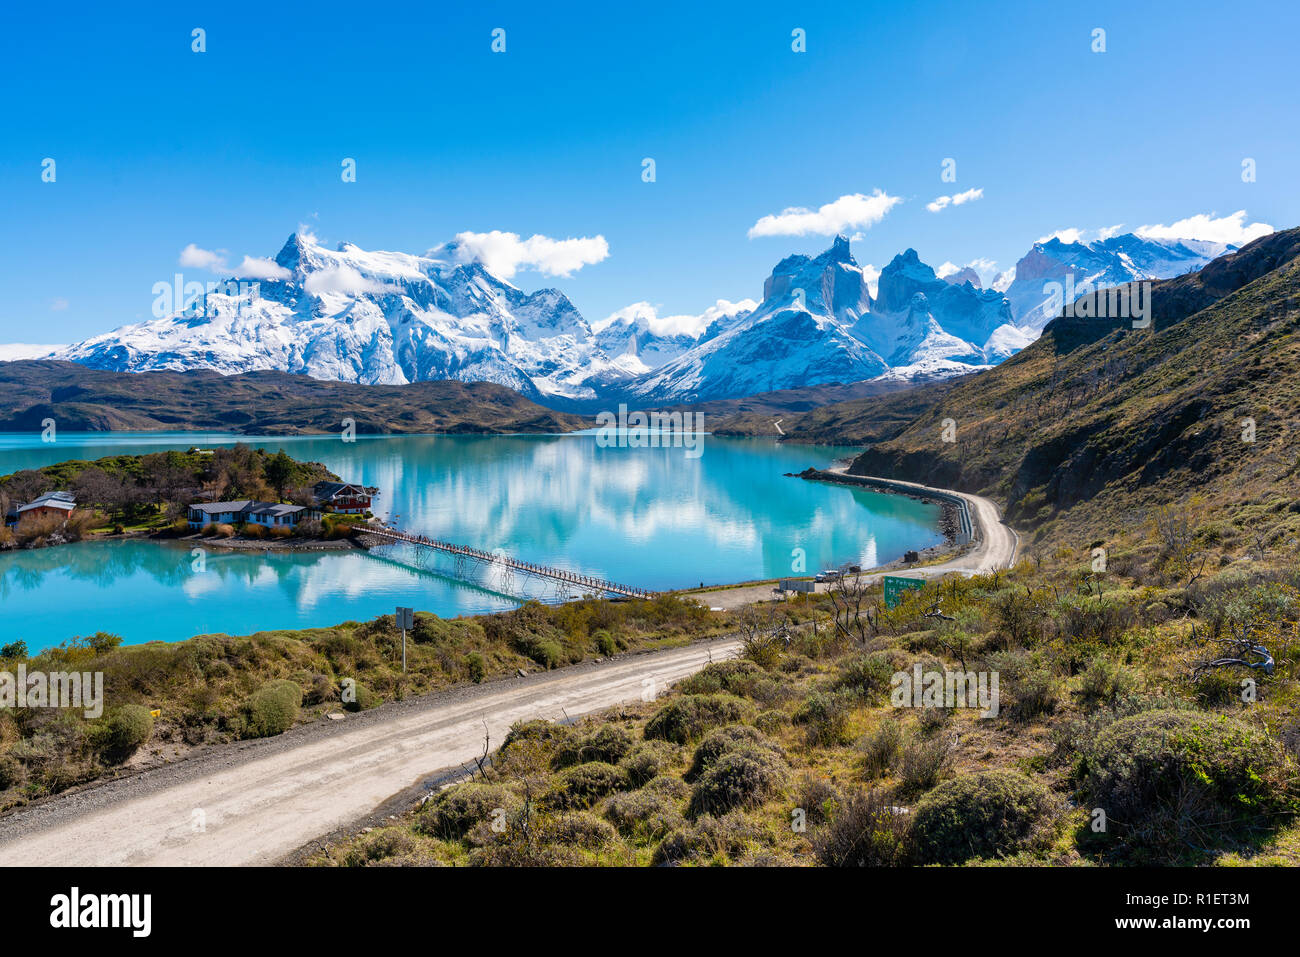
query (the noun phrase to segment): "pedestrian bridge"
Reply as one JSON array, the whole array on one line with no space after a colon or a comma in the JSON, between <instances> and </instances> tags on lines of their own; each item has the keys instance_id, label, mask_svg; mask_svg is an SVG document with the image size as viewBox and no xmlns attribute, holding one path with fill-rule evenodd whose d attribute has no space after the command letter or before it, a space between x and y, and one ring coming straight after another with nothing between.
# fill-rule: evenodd
<instances>
[{"instance_id":1,"label":"pedestrian bridge","mask_svg":"<svg viewBox=\"0 0 1300 957\"><path fill-rule=\"evenodd\" d=\"M653 598L654 592L555 567L520 560L498 552L490 552L468 546L445 542L408 532L380 526L368 525L359 527L358 536L366 547L403 544L416 549L417 564L424 564L419 560L422 554L447 554L454 559L454 577L469 581L475 580L471 567L486 568L494 573L493 589L514 593L514 577L516 573L541 581L549 587L553 599L566 600L588 594L599 596L613 596L644 599Z\"/></svg>"}]
</instances>

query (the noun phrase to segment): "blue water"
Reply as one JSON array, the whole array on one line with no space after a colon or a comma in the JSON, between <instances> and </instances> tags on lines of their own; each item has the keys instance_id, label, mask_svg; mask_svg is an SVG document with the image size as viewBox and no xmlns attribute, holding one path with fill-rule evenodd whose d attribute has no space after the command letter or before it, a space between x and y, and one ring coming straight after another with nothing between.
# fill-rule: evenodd
<instances>
[{"instance_id":1,"label":"blue water","mask_svg":"<svg viewBox=\"0 0 1300 957\"><path fill-rule=\"evenodd\" d=\"M704 437L698 458L679 448L602 447L594 434L527 436L358 436L354 443L321 436L274 438L188 433L59 433L57 443L42 444L39 434L0 434L0 474L65 460L245 442L323 463L342 478L380 487L375 513L426 535L654 590L791 575L800 559L808 572L850 560L873 566L939 541L938 507L863 489L809 482L782 474L844 458L852 449L779 445L769 440ZM32 650L99 630L121 633L128 642L183 639L196 634L314 626L370 618L403 603L448 617L507 608L536 584L486 571L473 586L456 581L451 559L416 568L413 555L398 548L376 553L234 553L213 549L195 557L189 543L95 542L37 550L0 552L0 640L25 639Z\"/></svg>"}]
</instances>

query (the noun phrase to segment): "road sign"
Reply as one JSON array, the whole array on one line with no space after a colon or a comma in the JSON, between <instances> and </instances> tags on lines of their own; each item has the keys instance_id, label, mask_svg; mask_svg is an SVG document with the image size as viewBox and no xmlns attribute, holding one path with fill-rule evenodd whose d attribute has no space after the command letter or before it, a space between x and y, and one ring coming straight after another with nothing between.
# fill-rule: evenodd
<instances>
[{"instance_id":1,"label":"road sign","mask_svg":"<svg viewBox=\"0 0 1300 957\"><path fill-rule=\"evenodd\" d=\"M403 673L407 671L406 633L408 629L412 629L414 620L413 615L413 608L407 607L397 606L395 615L397 626L402 630L402 655Z\"/></svg>"},{"instance_id":2,"label":"road sign","mask_svg":"<svg viewBox=\"0 0 1300 957\"><path fill-rule=\"evenodd\" d=\"M798 592L811 593L815 591L815 582L801 579L781 579L779 585L780 590L784 592Z\"/></svg>"},{"instance_id":3,"label":"road sign","mask_svg":"<svg viewBox=\"0 0 1300 957\"><path fill-rule=\"evenodd\" d=\"M912 590L918 590L924 587L925 581L921 579L907 578L891 576L885 576L883 580L884 601L887 607L895 607L901 600L905 591Z\"/></svg>"}]
</instances>

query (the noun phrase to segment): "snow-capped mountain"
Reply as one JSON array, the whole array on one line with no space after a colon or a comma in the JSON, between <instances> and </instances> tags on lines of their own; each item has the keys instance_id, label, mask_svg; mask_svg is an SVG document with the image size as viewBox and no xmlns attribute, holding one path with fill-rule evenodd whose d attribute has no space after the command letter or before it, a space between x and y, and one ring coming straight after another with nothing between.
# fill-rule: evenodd
<instances>
[{"instance_id":1,"label":"snow-capped mountain","mask_svg":"<svg viewBox=\"0 0 1300 957\"><path fill-rule=\"evenodd\" d=\"M1029 341L1012 323L1009 305L1000 292L979 290L969 280L957 284L941 279L910 249L896 257L879 274L877 298L870 295L867 272L854 261L847 238L839 235L829 249L817 257L793 255L781 261L764 284L764 300L752 314L722 334L701 343L626 386L627 394L643 401L681 402L734 396L827 383L851 382L886 375L899 366L910 370L915 378L927 378L972 371L1000 360Z\"/></svg>"},{"instance_id":2,"label":"snow-capped mountain","mask_svg":"<svg viewBox=\"0 0 1300 957\"><path fill-rule=\"evenodd\" d=\"M758 306L757 302L748 299L734 303L721 299L701 315L658 317L656 308L645 302L633 304L593 324L596 345L609 359L611 366L631 377L644 374L669 362L700 342L709 340L742 321Z\"/></svg>"},{"instance_id":3,"label":"snow-capped mountain","mask_svg":"<svg viewBox=\"0 0 1300 957\"><path fill-rule=\"evenodd\" d=\"M1064 242L1058 238L1036 243L1014 268L1014 279L1005 290L1016 323L1036 335L1056 315L1060 300L1044 292L1044 286L1054 282L1065 286L1067 276L1072 275L1074 289L1088 282L1096 289L1111 287L1134 281L1173 277L1198 270L1212 260L1238 248L1230 244L1202 240L1152 239L1129 233L1090 242Z\"/></svg>"},{"instance_id":4,"label":"snow-capped mountain","mask_svg":"<svg viewBox=\"0 0 1300 957\"><path fill-rule=\"evenodd\" d=\"M348 242L328 251L304 234L292 235L275 258L274 278L260 278L253 289L211 291L179 313L125 327L69 347L56 355L95 367L126 371L207 368L224 373L277 369L321 378L370 384L392 384L443 378L500 383L534 397L564 390L575 371L584 367L591 348L591 328L569 300L553 288L528 294L488 272L477 262L459 262L454 246L442 247L438 258L389 252L367 252Z\"/></svg>"},{"instance_id":5,"label":"snow-capped mountain","mask_svg":"<svg viewBox=\"0 0 1300 957\"><path fill-rule=\"evenodd\" d=\"M53 357L118 371L209 369L228 374L268 368L364 384L396 384L433 379L495 382L540 400L566 405L626 400L643 406L739 396L774 390L876 378L920 380L966 373L1000 362L1032 341L1054 314L1051 282L1106 286L1185 273L1235 247L1198 240L1154 240L1127 234L1089 243L1040 242L991 288L982 288L976 270L945 265L942 277L908 248L879 272L874 296L869 285L875 270L858 266L843 235L819 256L791 255L780 261L764 284L762 302L721 300L698 316L660 316L650 303L637 303L592 324L555 288L527 293L497 276L453 242L422 255L364 250L348 242L331 251L301 232L290 237L273 261L261 259L256 282L225 282L218 289L187 297L181 310L55 350Z\"/></svg>"},{"instance_id":6,"label":"snow-capped mountain","mask_svg":"<svg viewBox=\"0 0 1300 957\"><path fill-rule=\"evenodd\" d=\"M623 387L630 398L643 402L677 402L736 396L827 382L850 382L875 377L889 368L881 356L851 334L850 328L872 305L866 276L850 255L848 240L839 236L831 248L815 258L797 254L781 260L765 283L763 302L752 312L658 368Z\"/></svg>"}]
</instances>

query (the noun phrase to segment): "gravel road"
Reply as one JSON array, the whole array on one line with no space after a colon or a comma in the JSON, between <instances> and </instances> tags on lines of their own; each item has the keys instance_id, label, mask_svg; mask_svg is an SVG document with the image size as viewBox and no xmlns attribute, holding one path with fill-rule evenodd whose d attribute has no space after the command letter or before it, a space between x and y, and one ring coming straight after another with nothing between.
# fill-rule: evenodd
<instances>
[{"instance_id":1,"label":"gravel road","mask_svg":"<svg viewBox=\"0 0 1300 957\"><path fill-rule=\"evenodd\" d=\"M334 721L325 718L275 738L216 749L163 768L76 791L0 818L0 865L73 866L96 865L262 865L274 863L313 839L357 821L398 793L410 789L438 769L455 766L482 753L485 729L495 749L512 723L520 719L572 717L643 698L717 660L734 655L740 645L733 639L724 639L431 694Z\"/></svg>"}]
</instances>

